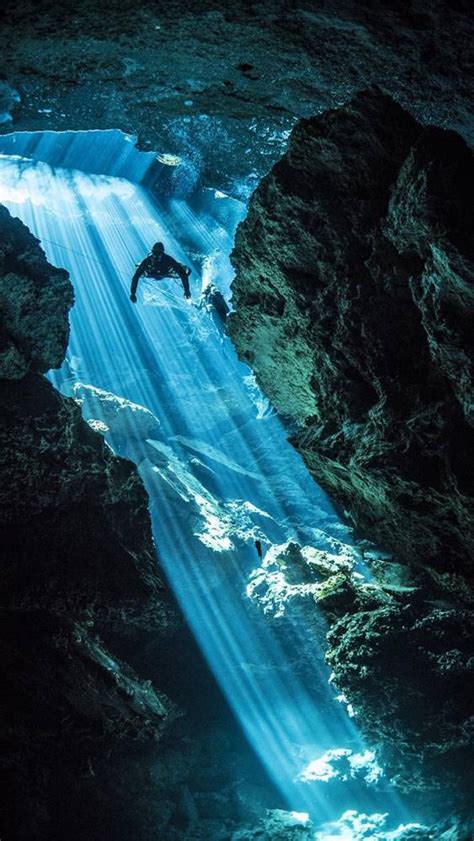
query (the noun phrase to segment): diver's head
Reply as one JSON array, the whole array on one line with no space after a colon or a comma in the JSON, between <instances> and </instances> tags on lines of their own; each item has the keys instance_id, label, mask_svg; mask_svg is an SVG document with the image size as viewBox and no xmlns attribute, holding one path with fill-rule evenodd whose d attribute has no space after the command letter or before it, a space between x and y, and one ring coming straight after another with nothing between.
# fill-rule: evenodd
<instances>
[{"instance_id":1,"label":"diver's head","mask_svg":"<svg viewBox=\"0 0 474 841\"><path fill-rule=\"evenodd\" d=\"M152 249L152 253L156 255L159 255L164 253L164 246L162 242L158 242L154 244Z\"/></svg>"}]
</instances>

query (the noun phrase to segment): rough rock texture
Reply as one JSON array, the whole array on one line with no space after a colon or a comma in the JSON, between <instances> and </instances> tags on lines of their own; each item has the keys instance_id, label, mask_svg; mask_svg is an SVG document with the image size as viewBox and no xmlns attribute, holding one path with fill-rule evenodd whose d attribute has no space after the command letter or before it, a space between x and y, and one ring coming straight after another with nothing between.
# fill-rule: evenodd
<instances>
[{"instance_id":1,"label":"rough rock texture","mask_svg":"<svg viewBox=\"0 0 474 841\"><path fill-rule=\"evenodd\" d=\"M94 632L91 620L82 623L71 613L66 619L52 610L30 607L2 612L2 643L0 655L6 677L3 689L1 734L3 783L2 834L5 839L25 839L101 838L104 831L113 838L121 836L125 827L133 825L139 837L143 837L143 824L150 817L150 806L146 814L143 794L147 782L144 767L148 767L152 757L157 771L166 757L166 750L157 747L178 714L176 706L148 682L138 679L126 665L110 653ZM159 798L159 787L148 784L147 793ZM181 769L179 784L189 769ZM168 792L177 783L170 778Z\"/></svg>"},{"instance_id":2,"label":"rough rock texture","mask_svg":"<svg viewBox=\"0 0 474 841\"><path fill-rule=\"evenodd\" d=\"M94 3L14 2L7 0L1 10L0 106L2 131L119 128L139 135L141 146L180 156L184 179L200 174L208 183L238 191L241 179L259 178L279 156L288 132L297 117L309 116L346 101L355 91L370 84L379 84L423 121L454 128L473 140L471 113L473 25L470 4L466 1L424 3L417 0L404 4L388 0L381 3L328 0L315 4L313 0L219 3L214 0L197 0L187 6L177 2L108 2L106 13Z\"/></svg>"},{"instance_id":3,"label":"rough rock texture","mask_svg":"<svg viewBox=\"0 0 474 841\"><path fill-rule=\"evenodd\" d=\"M151 411L142 406L90 385L76 383L72 389L75 400L80 404L82 414L92 428L96 428L102 434L108 436L109 441L113 441L113 452L121 452L130 440L135 443L134 439L153 438L158 436L160 429L160 423Z\"/></svg>"},{"instance_id":4,"label":"rough rock texture","mask_svg":"<svg viewBox=\"0 0 474 841\"><path fill-rule=\"evenodd\" d=\"M37 241L18 219L13 224L5 207L0 206L0 227L3 235L0 244L0 378L12 380L21 379L29 370L44 372L61 364L69 334L68 313L73 301L73 290L66 271L49 266L42 250L37 245Z\"/></svg>"},{"instance_id":5,"label":"rough rock texture","mask_svg":"<svg viewBox=\"0 0 474 841\"><path fill-rule=\"evenodd\" d=\"M459 571L469 565L472 552L472 488L469 465L473 453L471 372L474 257L472 243L474 171L473 156L458 136L434 128L424 129L396 104L376 91L361 94L343 109L300 123L293 133L289 152L264 180L252 199L248 217L238 230L233 258L237 273L232 289L236 313L230 317L229 330L241 355L250 362L265 393L294 424L293 440L318 482L349 512L356 526L406 560Z\"/></svg>"},{"instance_id":6,"label":"rough rock texture","mask_svg":"<svg viewBox=\"0 0 474 841\"><path fill-rule=\"evenodd\" d=\"M284 841L292 839L295 841L311 841L314 837L314 830L312 829L310 821L305 819L297 813L286 812L282 810L270 810L267 814L259 823L256 827L240 829L232 835L231 841L254 841L254 839L260 839L260 841Z\"/></svg>"},{"instance_id":7,"label":"rough rock texture","mask_svg":"<svg viewBox=\"0 0 474 841\"><path fill-rule=\"evenodd\" d=\"M469 841L472 837L472 825L458 822L450 825L439 823L429 828L418 824L410 823L400 825L396 830L387 830L386 825L386 815L380 813L368 814L350 810L346 811L338 821L326 823L317 829L304 813L288 812L281 810L269 810L256 826L240 829L231 835L231 841L324 841L341 838L357 841L368 841L375 838L379 841L434 841Z\"/></svg>"},{"instance_id":8,"label":"rough rock texture","mask_svg":"<svg viewBox=\"0 0 474 841\"><path fill-rule=\"evenodd\" d=\"M361 532L395 553L400 564L368 560L370 570L382 583L377 592L361 591L342 574L328 583L327 591L314 597L332 625L329 656L338 685L358 712L360 724L399 786L408 791L444 792L444 803L466 802L466 782L472 778L473 696L472 484L469 470L473 452L471 364L472 356L473 251L472 242L474 166L471 152L457 135L417 124L404 110L375 90L360 94L345 108L300 123L293 133L288 153L263 182L252 199L249 214L238 230L233 260L237 273L232 292L236 312L229 317L229 330L241 355L248 360L266 394L288 419L293 440L317 481L339 502Z\"/></svg>"},{"instance_id":9,"label":"rough rock texture","mask_svg":"<svg viewBox=\"0 0 474 841\"><path fill-rule=\"evenodd\" d=\"M0 381L0 402L3 422L0 431L2 475L9 478L0 491L2 529L11 550L10 559L4 559L1 589L7 606L54 604L56 610L67 611L71 606L74 610L101 611L106 616L121 613L138 601L142 622L149 610L149 621L158 628L166 621L166 612L151 536L146 494L133 465L113 456L100 437L86 425L74 399L61 397L41 375L29 374L20 382ZM39 554L36 564L31 559Z\"/></svg>"},{"instance_id":10,"label":"rough rock texture","mask_svg":"<svg viewBox=\"0 0 474 841\"><path fill-rule=\"evenodd\" d=\"M439 601L433 601L421 590L393 598L389 601L372 593L372 604L358 601L355 590L352 605L346 601L344 615L329 634L330 649L328 659L335 672L337 684L360 713L362 727L384 762L397 787L433 802L435 812L445 815L448 809L470 803L473 764L474 730L473 708L474 616L473 605L463 606L462 601L447 601L442 591L438 592ZM437 799L443 791L442 803Z\"/></svg>"},{"instance_id":11,"label":"rough rock texture","mask_svg":"<svg viewBox=\"0 0 474 841\"><path fill-rule=\"evenodd\" d=\"M301 637L299 655L302 660L316 657L315 646L324 645L324 617L330 626L328 659L340 689L397 787L414 796L435 814L445 815L447 807L460 808L469 800L473 766L474 721L473 717L474 617L472 598L460 579L423 586L416 573L399 564L374 556L371 563L373 578L368 581L355 569L354 558L333 555L311 548L290 544L269 549L261 568L253 573L249 588L251 597L265 613L272 615L281 634L291 634L291 623L285 619L298 616L300 626L312 629L306 638ZM443 792L443 801L439 803L439 790Z\"/></svg>"}]
</instances>

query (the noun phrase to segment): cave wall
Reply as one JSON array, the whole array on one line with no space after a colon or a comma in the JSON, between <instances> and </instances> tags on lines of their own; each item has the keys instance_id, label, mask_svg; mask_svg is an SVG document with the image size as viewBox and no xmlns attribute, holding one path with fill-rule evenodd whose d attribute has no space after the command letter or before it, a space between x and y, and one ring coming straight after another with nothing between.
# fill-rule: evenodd
<instances>
[{"instance_id":1,"label":"cave wall","mask_svg":"<svg viewBox=\"0 0 474 841\"><path fill-rule=\"evenodd\" d=\"M296 118L311 116L347 101L354 92L370 84L378 84L412 112L418 120L458 130L470 143L474 138L471 115L473 21L469 2L398 3L388 0L378 4L340 0L291 3L286 0L227 3L199 0L187 5L176 2L108 2L106 12L92 2L59 4L46 0L19 3L8 0L2 5L0 47L0 131L25 130L29 131L118 128L139 136L140 147L177 155L181 160L175 181L191 188L198 180L239 194L242 180L256 186L260 178L280 156Z\"/></svg>"},{"instance_id":2,"label":"cave wall","mask_svg":"<svg viewBox=\"0 0 474 841\"><path fill-rule=\"evenodd\" d=\"M423 128L396 104L376 91L358 95L347 107L300 123L293 133L288 154L276 165L254 195L247 218L238 231L232 259L237 273L233 286L234 313L229 320L229 331L240 353L252 366L266 394L294 425L292 439L314 476L350 514L356 526L403 559L463 573L470 568L472 549L472 488L468 466L473 446L472 429L471 340L473 259L471 238L474 174L473 155L457 135L432 128Z\"/></svg>"},{"instance_id":3,"label":"cave wall","mask_svg":"<svg viewBox=\"0 0 474 841\"><path fill-rule=\"evenodd\" d=\"M227 326L240 355L251 365L263 390L287 420L292 439L316 480L332 495L362 537L393 553L397 565L383 560L368 566L377 587L371 594L343 578L317 603L331 621L328 656L338 684L358 712L360 724L402 790L434 792L443 788L445 805L467 800L466 781L471 778L473 611L472 565L473 529L471 360L473 299L472 199L474 180L473 154L457 134L422 126L392 100L376 89L359 94L344 108L299 123L292 135L287 155L276 164L252 197L248 216L239 227L232 259L236 272L233 288L234 309Z\"/></svg>"}]
</instances>

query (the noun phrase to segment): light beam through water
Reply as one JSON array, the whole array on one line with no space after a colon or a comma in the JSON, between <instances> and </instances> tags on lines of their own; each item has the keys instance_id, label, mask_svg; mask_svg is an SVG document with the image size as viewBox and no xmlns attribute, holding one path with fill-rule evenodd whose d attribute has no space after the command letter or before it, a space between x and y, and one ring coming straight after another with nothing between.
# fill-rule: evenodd
<instances>
[{"instance_id":1,"label":"light beam through water","mask_svg":"<svg viewBox=\"0 0 474 841\"><path fill-rule=\"evenodd\" d=\"M71 339L64 365L49 376L57 388L82 400L85 416L101 425L114 449L136 462L150 497L155 540L160 560L198 642L249 739L291 809L310 813L318 823L334 819L348 808L390 812L396 821L407 819L404 810L389 787L373 792L357 769L369 755L356 726L331 685L323 651L314 647L308 657L308 641L312 634L300 614L289 615L285 641L273 630L279 624L265 616L246 596L250 573L261 564L255 550L255 539L267 547L292 541L321 549L357 565L358 557L349 532L288 442L279 419L266 405L245 365L241 364L211 311L196 306L202 286L211 279L227 297L233 273L228 259L236 226L246 213L244 205L209 190L199 196L198 209L178 200L153 201L144 188L127 180L50 167L47 163L5 156L0 157L1 201L40 238L50 263L69 269L77 300L71 314ZM170 254L193 267L191 286L194 304L189 306L175 282L140 281L138 305L130 304L129 285L134 266L158 239ZM44 157L49 143L57 166L59 135L39 139ZM94 133L99 157L107 158L107 136ZM336 766L343 758L354 757L353 769L340 774ZM327 782L337 776L342 783L333 795L327 795ZM111 394L126 399L120 406ZM96 390L76 386L79 382Z\"/></svg>"}]
</instances>

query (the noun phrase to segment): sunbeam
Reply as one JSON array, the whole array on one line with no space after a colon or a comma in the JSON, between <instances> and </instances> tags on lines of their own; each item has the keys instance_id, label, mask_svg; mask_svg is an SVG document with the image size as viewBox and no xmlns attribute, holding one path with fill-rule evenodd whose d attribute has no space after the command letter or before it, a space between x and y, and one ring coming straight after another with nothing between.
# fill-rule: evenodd
<instances>
[{"instance_id":1,"label":"sunbeam","mask_svg":"<svg viewBox=\"0 0 474 841\"><path fill-rule=\"evenodd\" d=\"M48 376L58 390L81 401L85 418L104 433L109 444L119 454L135 461L148 493L158 556L189 624L251 744L292 811L307 813L319 824L334 820L349 809L388 813L394 826L408 818L405 809L386 781L358 731L357 716L351 717L332 685L322 646L309 653L305 611L285 611L286 637L279 632L279 622L251 599L257 575L265 576L265 563L291 542L328 553L335 562L366 575L350 530L339 518L325 493L315 484L297 453L288 443L282 423L259 392L248 368L241 363L212 311L199 305L202 288L213 282L228 300L232 273L229 257L235 229L246 213L244 204L208 190L200 197L198 210L182 200L161 198L155 201L139 183L151 164L133 149L118 155L113 132L91 136L87 157L81 163L82 145L74 135L19 136L0 158L1 179L0 200L38 236L50 262L69 270L77 298L71 314L71 340L63 367ZM192 267L190 304L185 300L179 282L141 280L137 305L129 300L130 279L137 264L157 239L163 242L168 253ZM255 540L264 545L263 564L256 551ZM347 759L344 775L337 767ZM337 790L327 787L337 778Z\"/></svg>"}]
</instances>

